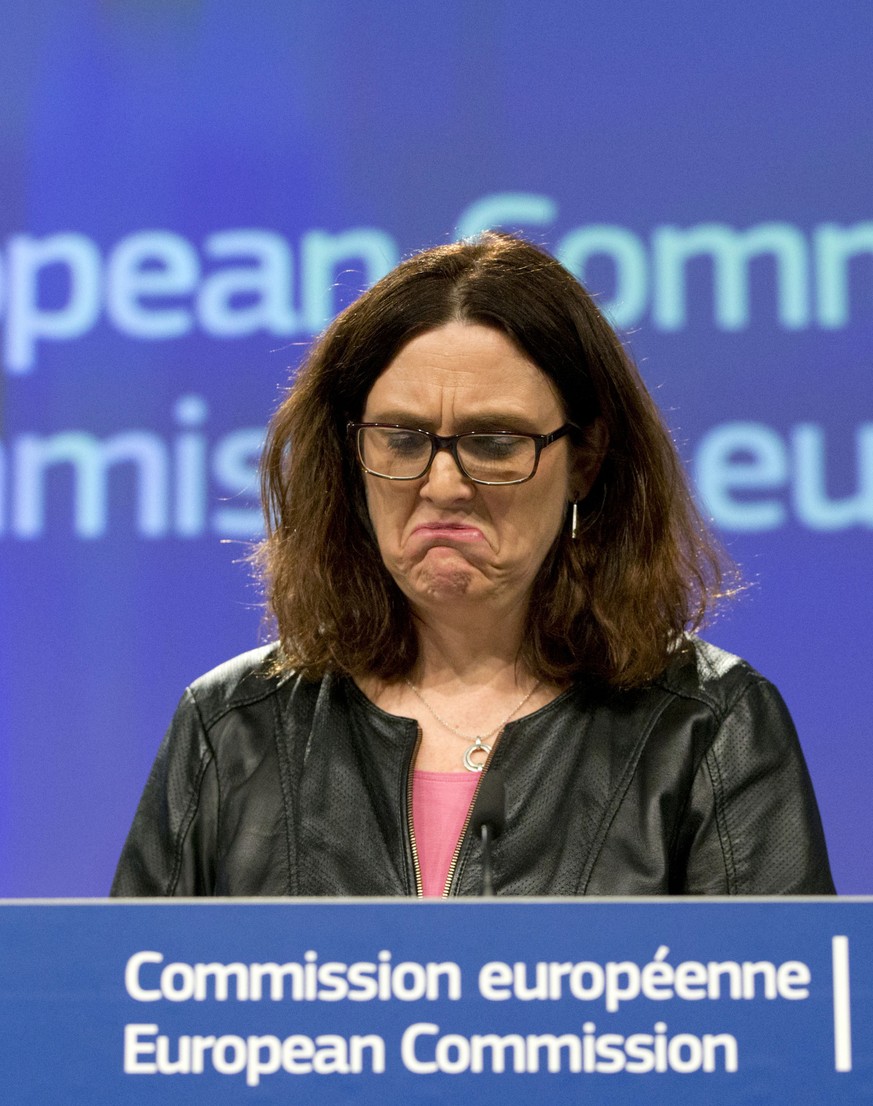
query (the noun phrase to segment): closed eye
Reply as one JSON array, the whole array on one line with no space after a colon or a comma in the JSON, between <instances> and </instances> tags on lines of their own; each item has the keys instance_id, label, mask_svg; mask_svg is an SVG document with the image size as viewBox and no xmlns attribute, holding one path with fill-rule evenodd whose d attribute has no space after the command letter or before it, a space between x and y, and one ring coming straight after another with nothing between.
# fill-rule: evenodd
<instances>
[{"instance_id":1,"label":"closed eye","mask_svg":"<svg viewBox=\"0 0 873 1106\"><path fill-rule=\"evenodd\" d=\"M476 434L462 437L458 443L465 454L473 458L484 461L492 461L509 459L515 457L531 445L530 439L518 436L503 434L498 435Z\"/></svg>"},{"instance_id":2,"label":"closed eye","mask_svg":"<svg viewBox=\"0 0 873 1106\"><path fill-rule=\"evenodd\" d=\"M391 454L398 457L418 456L426 453L430 448L430 442L426 435L414 431L384 430L380 432L380 446Z\"/></svg>"}]
</instances>

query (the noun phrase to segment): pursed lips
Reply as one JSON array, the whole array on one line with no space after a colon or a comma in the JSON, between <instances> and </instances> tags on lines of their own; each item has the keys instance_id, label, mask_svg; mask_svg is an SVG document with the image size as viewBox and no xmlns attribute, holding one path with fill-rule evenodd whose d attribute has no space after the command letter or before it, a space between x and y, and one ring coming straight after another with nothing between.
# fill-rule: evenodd
<instances>
[{"instance_id":1,"label":"pursed lips","mask_svg":"<svg viewBox=\"0 0 873 1106\"><path fill-rule=\"evenodd\" d=\"M458 522L427 522L417 525L413 530L411 536L426 543L438 543L445 542L451 544L463 542L479 541L484 539L484 535L478 527Z\"/></svg>"}]
</instances>

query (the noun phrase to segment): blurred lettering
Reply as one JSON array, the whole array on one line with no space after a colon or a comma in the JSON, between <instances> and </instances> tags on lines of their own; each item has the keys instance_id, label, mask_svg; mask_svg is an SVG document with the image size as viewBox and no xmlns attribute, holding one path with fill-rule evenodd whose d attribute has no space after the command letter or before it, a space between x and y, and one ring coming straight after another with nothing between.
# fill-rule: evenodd
<instances>
[{"instance_id":1,"label":"blurred lettering","mask_svg":"<svg viewBox=\"0 0 873 1106\"><path fill-rule=\"evenodd\" d=\"M741 532L776 530L792 519L796 524L814 531L837 532L859 527L873 529L873 423L860 424L854 432L854 489L850 494L834 495L828 491L828 475L833 463L824 427L806 422L793 427L787 435L761 423L736 421L721 424L708 431L697 445L692 473L704 508L719 528ZM831 452L844 446L844 437L830 444Z\"/></svg>"},{"instance_id":2,"label":"blurred lettering","mask_svg":"<svg viewBox=\"0 0 873 1106\"><path fill-rule=\"evenodd\" d=\"M347 266L352 259L363 261L365 273L364 281L358 292L378 281L395 267L399 260L398 246L391 236L374 228L358 228L337 234L330 234L321 230L312 230L304 235L301 244L301 260L303 279L303 310L306 330L311 334L319 332L330 320L336 312L334 293L337 271L341 265Z\"/></svg>"},{"instance_id":3,"label":"blurred lettering","mask_svg":"<svg viewBox=\"0 0 873 1106\"><path fill-rule=\"evenodd\" d=\"M110 254L107 261L106 306L108 317L119 330L132 337L144 339L160 339L177 338L189 332L194 324L191 308L178 304L170 305L165 301L191 295L201 275L197 251L181 236L164 231L144 231L124 238Z\"/></svg>"},{"instance_id":4,"label":"blurred lettering","mask_svg":"<svg viewBox=\"0 0 873 1106\"><path fill-rule=\"evenodd\" d=\"M390 233L378 227L358 227L335 232L314 228L303 231L297 247L279 232L262 228L227 229L208 234L200 245L171 230L138 230L120 239L103 255L96 242L82 233L64 232L44 236L12 235L0 255L0 325L4 330L2 349L6 370L14 375L31 372L37 366L41 343L70 341L83 337L103 320L121 335L134 340L173 340L197 330L216 339L240 338L259 333L307 340L322 329L347 301L390 271L400 259L400 245ZM600 221L560 230L556 200L537 193L503 192L476 199L459 216L458 233L467 237L487 227L509 226L524 231L549 229L557 257L597 295L599 304L618 327L629 328L645 322L655 330L670 333L701 324L732 332L774 322L789 332L817 326L831 330L850 326L860 300L852 282L863 278L861 260L873 261L873 221L844 226L826 222L808 231L784 221L765 222L742 229L714 221L690 226L654 225L645 232ZM611 289L608 298L591 278L592 261L609 267ZM705 265L712 279L701 282L696 272ZM356 279L344 290L341 278L351 271ZM766 274L766 283L752 279L759 270Z\"/></svg>"},{"instance_id":5,"label":"blurred lettering","mask_svg":"<svg viewBox=\"0 0 873 1106\"><path fill-rule=\"evenodd\" d=\"M206 277L198 297L198 315L204 331L217 337L239 337L262 330L275 335L291 335L299 329L299 322L292 306L292 257L287 243L279 234L261 230L236 230L213 234L206 240L205 249L207 256L221 260L245 261L242 265L230 266Z\"/></svg>"},{"instance_id":6,"label":"blurred lettering","mask_svg":"<svg viewBox=\"0 0 873 1106\"><path fill-rule=\"evenodd\" d=\"M255 538L260 534L261 518L258 497L257 463L264 436L262 429L238 429L211 441L204 430L209 409L201 396L181 396L173 410L180 432L167 439L155 431L140 429L124 430L102 439L84 430L65 430L52 434L26 433L0 445L0 533L15 539L32 540L53 535L69 527L77 539L106 538L112 526L130 526L141 538L196 538L210 532L229 537ZM128 482L122 485L114 475L122 467ZM130 518L125 517L130 501L134 506Z\"/></svg>"},{"instance_id":7,"label":"blurred lettering","mask_svg":"<svg viewBox=\"0 0 873 1106\"><path fill-rule=\"evenodd\" d=\"M850 314L850 293L848 264L851 259L865 254L873 261L873 221L868 221L846 228L832 223L822 224L815 232L815 253L817 265L818 319L821 326L833 329L847 326Z\"/></svg>"},{"instance_id":8,"label":"blurred lettering","mask_svg":"<svg viewBox=\"0 0 873 1106\"><path fill-rule=\"evenodd\" d=\"M173 407L174 430L168 435L154 430L126 429L102 438L82 429L68 429L46 434L24 433L0 443L0 535L13 540L34 540L69 531L78 539L99 539L122 527L145 539L196 539L210 534L245 540L259 537L262 525L259 503L258 462L265 434L261 427L239 427L217 436L209 433L209 409L202 395L179 396ZM702 507L718 529L735 532L769 532L792 524L823 535L857 529L873 530L873 422L859 424L851 433L830 436L823 425L802 422L784 430L759 422L737 420L713 425L693 447L691 470Z\"/></svg>"},{"instance_id":9,"label":"blurred lettering","mask_svg":"<svg viewBox=\"0 0 873 1106\"><path fill-rule=\"evenodd\" d=\"M92 240L79 233L58 233L39 239L26 235L15 235L8 241L6 262L7 276L6 317L4 351L5 362L11 373L27 372L35 364L37 344L40 340L62 341L80 337L95 325L100 315L102 266L99 250ZM53 306L46 305L40 293L46 277L53 274L60 277L66 289L60 303Z\"/></svg>"},{"instance_id":10,"label":"blurred lettering","mask_svg":"<svg viewBox=\"0 0 873 1106\"><path fill-rule=\"evenodd\" d=\"M687 325L687 287L686 264L696 256L711 259L713 270L713 311L716 324L723 330L739 330L749 326L751 318L749 264L756 257L771 257L775 266L776 313L782 326L790 331L809 325L809 298L808 245L801 231L787 224L773 222L739 231L723 224L704 224L688 228L667 226L655 229L652 236L653 282L655 293L652 307L653 319L660 330L677 330Z\"/></svg>"},{"instance_id":11,"label":"blurred lettering","mask_svg":"<svg viewBox=\"0 0 873 1106\"><path fill-rule=\"evenodd\" d=\"M699 444L695 457L694 476L699 493L709 513L720 527L738 531L774 530L785 522L787 513L785 505L779 495L789 479L789 457L785 444L776 430L758 423L737 421L723 424L710 430Z\"/></svg>"}]
</instances>

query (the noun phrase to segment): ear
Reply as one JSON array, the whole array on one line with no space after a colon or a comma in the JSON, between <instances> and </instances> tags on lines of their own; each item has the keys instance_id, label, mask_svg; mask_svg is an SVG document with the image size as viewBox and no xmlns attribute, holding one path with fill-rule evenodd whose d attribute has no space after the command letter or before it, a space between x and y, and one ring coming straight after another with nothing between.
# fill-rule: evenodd
<instances>
[{"instance_id":1,"label":"ear","mask_svg":"<svg viewBox=\"0 0 873 1106\"><path fill-rule=\"evenodd\" d=\"M598 476L609 444L609 436L604 420L599 416L584 428L584 441L575 447L575 457L571 472L570 487L572 501L580 502L586 498Z\"/></svg>"}]
</instances>

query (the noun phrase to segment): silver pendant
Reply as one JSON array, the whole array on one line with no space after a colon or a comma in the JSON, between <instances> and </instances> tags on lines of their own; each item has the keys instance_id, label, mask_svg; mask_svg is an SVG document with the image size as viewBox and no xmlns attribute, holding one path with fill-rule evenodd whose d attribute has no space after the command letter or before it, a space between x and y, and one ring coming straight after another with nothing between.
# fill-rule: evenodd
<instances>
[{"instance_id":1,"label":"silver pendant","mask_svg":"<svg viewBox=\"0 0 873 1106\"><path fill-rule=\"evenodd\" d=\"M491 746L483 742L481 738L477 737L474 742L466 750L463 757L465 768L471 772L479 772L483 771L486 761L492 750ZM473 761L473 755L480 751L484 753L484 758L480 761Z\"/></svg>"}]
</instances>

